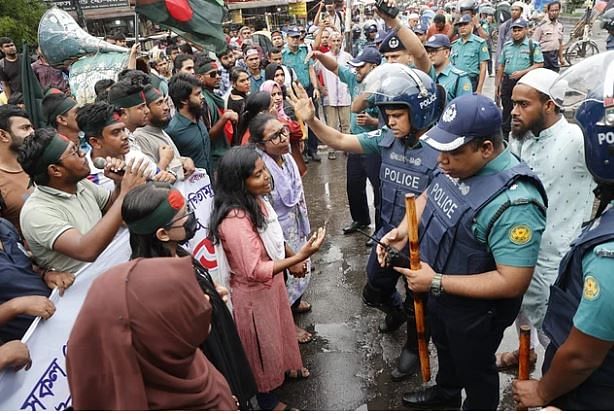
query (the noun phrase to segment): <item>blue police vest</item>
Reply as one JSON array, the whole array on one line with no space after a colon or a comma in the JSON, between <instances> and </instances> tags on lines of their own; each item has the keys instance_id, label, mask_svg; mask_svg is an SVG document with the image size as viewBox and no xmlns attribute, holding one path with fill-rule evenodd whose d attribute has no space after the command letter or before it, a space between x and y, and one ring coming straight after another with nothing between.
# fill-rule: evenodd
<instances>
[{"instance_id":1,"label":"blue police vest","mask_svg":"<svg viewBox=\"0 0 614 414\"><path fill-rule=\"evenodd\" d=\"M405 193L411 193L419 195L426 190L431 181L433 176L437 174L437 164L438 152L428 146L423 144L421 148L412 149L406 146L404 140L396 139L390 130L386 130L384 138L380 142L382 161L380 171L380 183L381 199L380 218L383 225L396 226L401 222L405 215Z\"/></svg>"},{"instance_id":2,"label":"blue police vest","mask_svg":"<svg viewBox=\"0 0 614 414\"><path fill-rule=\"evenodd\" d=\"M518 180L531 180L541 193L543 200L520 200L515 204L535 203L541 206L545 204L547 199L541 183L525 163L521 163L511 168L491 175L471 177L462 181L454 179L445 174L439 174L433 181L427 190L428 200L420 222L420 245L421 259L426 262L438 273L466 275L477 274L495 270L496 264L487 244L475 239L472 228L476 217L480 210L497 196L509 188ZM503 205L498 214L492 219L487 228L487 234L498 218L509 205Z\"/></svg>"},{"instance_id":3,"label":"blue police vest","mask_svg":"<svg viewBox=\"0 0 614 414\"><path fill-rule=\"evenodd\" d=\"M584 279L582 265L582 260L585 254L599 244L614 240L614 209L610 208L598 219L598 225L586 227L580 235L571 245L571 249L563 259L559 268L559 275L555 283L551 288L548 307L542 327L552 342L548 345L557 349L566 341L573 325L573 319L583 294ZM591 401L591 385L598 385L602 387L612 387L614 393L614 351L610 350L601 366L596 370L581 384L583 401ZM590 409L594 410L603 409L612 409L614 402L610 401L593 401L596 405ZM544 372L549 368L554 352L547 352L544 362Z\"/></svg>"}]
</instances>

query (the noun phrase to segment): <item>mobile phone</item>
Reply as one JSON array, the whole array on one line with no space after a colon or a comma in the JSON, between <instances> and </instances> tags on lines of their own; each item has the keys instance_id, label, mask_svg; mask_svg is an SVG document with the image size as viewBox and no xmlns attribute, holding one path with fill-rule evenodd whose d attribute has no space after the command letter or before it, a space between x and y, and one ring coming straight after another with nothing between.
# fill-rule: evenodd
<instances>
[{"instance_id":1,"label":"mobile phone","mask_svg":"<svg viewBox=\"0 0 614 414\"><path fill-rule=\"evenodd\" d=\"M389 7L386 0L377 0L376 3L376 8L381 12L387 15L392 18L394 18L398 15L399 11L400 10L396 7Z\"/></svg>"}]
</instances>

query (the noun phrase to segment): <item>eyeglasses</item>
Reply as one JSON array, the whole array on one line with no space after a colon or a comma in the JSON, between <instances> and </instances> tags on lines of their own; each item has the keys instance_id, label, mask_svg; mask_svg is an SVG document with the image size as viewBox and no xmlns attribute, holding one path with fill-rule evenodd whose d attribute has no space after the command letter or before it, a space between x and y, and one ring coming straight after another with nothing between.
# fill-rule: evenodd
<instances>
[{"instance_id":1,"label":"eyeglasses","mask_svg":"<svg viewBox=\"0 0 614 414\"><path fill-rule=\"evenodd\" d=\"M276 144L282 142L282 135L285 139L289 136L290 132L288 127L284 125L281 129L276 132L272 134L267 138L263 140L264 143L269 142Z\"/></svg>"},{"instance_id":2,"label":"eyeglasses","mask_svg":"<svg viewBox=\"0 0 614 414\"><path fill-rule=\"evenodd\" d=\"M212 72L208 72L206 75L212 78L218 77L222 75L221 71L210 71Z\"/></svg>"},{"instance_id":3,"label":"eyeglasses","mask_svg":"<svg viewBox=\"0 0 614 414\"><path fill-rule=\"evenodd\" d=\"M179 226L180 225L174 226L173 224L185 218L195 214L189 204L188 205L186 209L186 214L172 220L163 227L167 229L183 227L183 225Z\"/></svg>"},{"instance_id":4,"label":"eyeglasses","mask_svg":"<svg viewBox=\"0 0 614 414\"><path fill-rule=\"evenodd\" d=\"M80 158L83 154L83 150L82 152L80 149L75 146L73 146L71 151L67 154L63 156L58 159L58 163L63 161L64 159L72 157L76 157Z\"/></svg>"}]
</instances>

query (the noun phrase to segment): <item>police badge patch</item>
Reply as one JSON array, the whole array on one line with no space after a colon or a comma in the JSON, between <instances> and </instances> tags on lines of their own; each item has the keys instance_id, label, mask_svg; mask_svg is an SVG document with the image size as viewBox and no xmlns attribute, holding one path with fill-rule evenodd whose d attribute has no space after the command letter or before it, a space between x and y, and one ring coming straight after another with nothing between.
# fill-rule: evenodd
<instances>
[{"instance_id":1,"label":"police badge patch","mask_svg":"<svg viewBox=\"0 0 614 414\"><path fill-rule=\"evenodd\" d=\"M590 301L597 299L600 293L600 289L599 284L596 278L590 275L587 275L584 281L583 294L583 298Z\"/></svg>"},{"instance_id":2,"label":"police badge patch","mask_svg":"<svg viewBox=\"0 0 614 414\"><path fill-rule=\"evenodd\" d=\"M525 245L531 240L532 236L532 231L527 225L521 224L523 225L517 225L512 228L509 232L509 238L511 242L517 245Z\"/></svg>"},{"instance_id":3,"label":"police badge patch","mask_svg":"<svg viewBox=\"0 0 614 414\"><path fill-rule=\"evenodd\" d=\"M448 107L443 114L441 120L447 123L451 122L455 119L456 115L456 104L454 103L449 106Z\"/></svg>"}]
</instances>

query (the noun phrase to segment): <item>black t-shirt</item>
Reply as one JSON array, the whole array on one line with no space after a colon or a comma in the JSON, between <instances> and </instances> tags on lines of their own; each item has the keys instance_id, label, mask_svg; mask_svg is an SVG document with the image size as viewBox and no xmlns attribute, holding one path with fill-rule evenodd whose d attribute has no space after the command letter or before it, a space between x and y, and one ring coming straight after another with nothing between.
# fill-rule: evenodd
<instances>
[{"instance_id":1,"label":"black t-shirt","mask_svg":"<svg viewBox=\"0 0 614 414\"><path fill-rule=\"evenodd\" d=\"M21 66L21 57L19 54L16 61L8 61L5 57L0 63L0 81L8 82L11 89L12 93L18 92L22 92L21 83L20 64Z\"/></svg>"}]
</instances>

